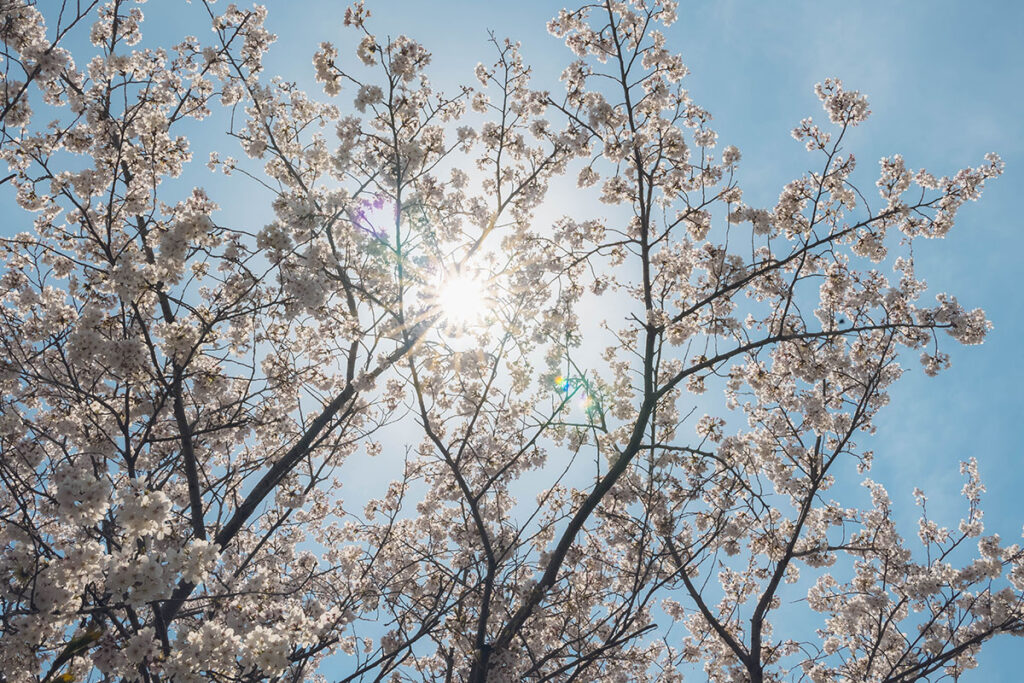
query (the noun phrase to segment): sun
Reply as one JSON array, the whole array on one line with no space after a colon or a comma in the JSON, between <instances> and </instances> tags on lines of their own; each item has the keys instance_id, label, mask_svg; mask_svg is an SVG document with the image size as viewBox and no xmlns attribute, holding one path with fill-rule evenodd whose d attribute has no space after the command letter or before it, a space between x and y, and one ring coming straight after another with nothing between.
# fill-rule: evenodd
<instances>
[{"instance_id":1,"label":"sun","mask_svg":"<svg viewBox=\"0 0 1024 683\"><path fill-rule=\"evenodd\" d=\"M439 277L434 290L433 302L446 325L457 330L462 330L483 324L486 317L491 309L488 283L479 273L455 270L443 274Z\"/></svg>"}]
</instances>

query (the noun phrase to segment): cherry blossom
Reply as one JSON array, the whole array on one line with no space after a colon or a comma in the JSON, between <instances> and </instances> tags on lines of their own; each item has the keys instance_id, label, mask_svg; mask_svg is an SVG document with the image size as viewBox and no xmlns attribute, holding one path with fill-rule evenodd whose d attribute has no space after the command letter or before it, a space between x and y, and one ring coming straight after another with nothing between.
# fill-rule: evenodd
<instances>
[{"instance_id":1,"label":"cherry blossom","mask_svg":"<svg viewBox=\"0 0 1024 683\"><path fill-rule=\"evenodd\" d=\"M877 457L864 443L903 372L943 372L965 345L981 344L991 326L982 310L927 287L913 260L913 240L941 238L955 228L957 211L1003 171L997 155L940 176L893 154L874 167L846 149L848 131L871 123L868 97L833 77L814 87L825 117L800 120L792 132L807 173L781 182L774 206L747 206L740 184L745 160L683 86L689 72L664 35L679 11L669 0L603 0L560 11L547 28L568 47L560 92L539 89L516 41L496 37L463 86L447 92L433 84L430 48L405 35L376 34L371 2L348 7L336 40L309 47L311 93L263 67L275 40L266 8L204 1L181 5L196 29L173 45L151 46L142 2L119 0L54 4L12 0L0 7L3 50L0 155L8 170L0 188L17 203L27 230L0 241L0 478L0 681L543 680L678 681L697 669L710 681L903 681L957 678L991 636L1024 633L1024 551L984 529L979 462L964 461L963 518L951 529L930 518L923 491L916 536L897 527L889 492L866 475ZM590 201L590 214L542 220L565 187ZM259 225L238 225L224 187L263 207ZM189 136L198 120L227 129L213 152ZM859 477L865 494L859 501L836 483ZM870 192L853 182L869 166L878 183Z\"/></svg>"}]
</instances>

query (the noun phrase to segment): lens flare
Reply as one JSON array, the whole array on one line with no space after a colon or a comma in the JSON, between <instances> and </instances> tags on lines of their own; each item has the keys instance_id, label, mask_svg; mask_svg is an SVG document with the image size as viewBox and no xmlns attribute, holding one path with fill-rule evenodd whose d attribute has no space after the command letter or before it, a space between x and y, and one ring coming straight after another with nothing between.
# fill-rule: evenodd
<instances>
[{"instance_id":1,"label":"lens flare","mask_svg":"<svg viewBox=\"0 0 1024 683\"><path fill-rule=\"evenodd\" d=\"M465 328L481 323L490 309L488 297L487 283L479 276L473 273L456 271L443 275L437 285L434 304L438 307L445 323L456 328Z\"/></svg>"}]
</instances>

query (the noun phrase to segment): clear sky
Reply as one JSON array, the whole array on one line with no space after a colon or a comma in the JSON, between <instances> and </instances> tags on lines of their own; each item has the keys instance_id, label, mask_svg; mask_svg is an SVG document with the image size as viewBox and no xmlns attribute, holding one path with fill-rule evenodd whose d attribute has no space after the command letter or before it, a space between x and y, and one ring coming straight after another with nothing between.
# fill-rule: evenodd
<instances>
[{"instance_id":1,"label":"clear sky","mask_svg":"<svg viewBox=\"0 0 1024 683\"><path fill-rule=\"evenodd\" d=\"M941 522L954 525L960 513L958 461L976 455L988 492L985 506L987 531L1018 539L1024 522L1024 449L1021 444L1024 373L1024 302L1020 292L1024 271L1024 233L1015 203L1024 199L1024 2L1005 0L967 3L950 0L790 0L784 3L743 0L682 2L679 22L668 31L669 47L681 53L692 72L687 85L695 101L712 112L721 144L737 144L744 156L739 177L747 204L773 206L784 183L800 175L812 159L788 133L803 116L823 118L812 85L828 76L839 76L848 87L869 94L873 116L849 141L847 148L858 155L864 189L870 189L878 157L901 152L911 168L926 167L937 175L951 174L963 166L981 164L985 152L996 151L1006 160L1006 174L988 186L980 202L963 208L958 224L945 240L915 245L917 266L935 292L953 292L966 307L982 306L995 326L984 346L952 348L953 367L935 379L926 378L913 361L910 371L892 392L893 402L880 417L873 477L887 486L909 537L916 514L911 492L916 485L930 494L930 509ZM571 56L559 41L546 35L545 23L563 5L557 0L368 0L373 30L382 35L405 33L423 42L434 54L433 82L444 89L471 81L474 64L491 59L487 30L519 40L540 84L556 91L559 73ZM331 40L344 52L355 35L341 26L342 0L269 0L268 27L280 37L267 61L268 69L313 89L311 57L319 41ZM980 657L981 668L963 679L968 682L1019 682L1024 640L1005 637L986 644ZM245 214L243 194L233 198L213 195L228 213ZM6 195L0 207L6 234L27 228L16 225ZM157 31L177 40L175 16L169 15ZM163 2L143 6L147 15L160 13Z\"/></svg>"},{"instance_id":2,"label":"clear sky","mask_svg":"<svg viewBox=\"0 0 1024 683\"><path fill-rule=\"evenodd\" d=\"M945 240L915 244L915 261L934 292L953 292L967 308L983 307L995 326L984 346L952 348L953 367L936 378L926 378L911 358L910 371L892 390L892 404L880 415L872 477L888 486L905 535L915 535L917 511L911 493L916 485L929 494L929 513L941 523L955 526L961 512L959 461L976 455L986 487L986 533L997 532L1006 540L1019 539L1024 521L1024 451L1020 437L1024 419L1024 300L1022 296L1024 233L1017 204L1024 196L1024 3L1012 0L967 3L950 0L908 2L815 0L760 2L749 0L681 2L680 19L668 32L669 47L682 54L691 71L686 84L696 102L713 113L720 144L736 144L744 156L739 178L749 205L773 206L783 185L806 170L811 158L788 132L808 114L823 119L812 85L828 76L842 77L847 87L868 93L874 116L851 137L846 149L857 153L862 188L871 191L879 157L900 152L912 168L924 167L938 175L951 174L963 166L980 164L985 152L998 152L1006 162L1006 173L988 186L980 202L964 207L957 225ZM467 0L368 0L375 33L394 35L405 33L423 42L434 55L433 82L441 86L470 81L474 64L489 60L487 30L522 41L525 58L535 66L538 81L555 91L558 76L571 54L544 30L546 22L563 5L557 0L477 1ZM298 3L272 0L268 25L280 38L271 60L290 75L309 74L309 58L317 42L331 39L341 50L349 33L340 28L343 3L325 0ZM1004 636L983 646L979 668L962 679L967 682L1018 683L1024 640Z\"/></svg>"}]
</instances>

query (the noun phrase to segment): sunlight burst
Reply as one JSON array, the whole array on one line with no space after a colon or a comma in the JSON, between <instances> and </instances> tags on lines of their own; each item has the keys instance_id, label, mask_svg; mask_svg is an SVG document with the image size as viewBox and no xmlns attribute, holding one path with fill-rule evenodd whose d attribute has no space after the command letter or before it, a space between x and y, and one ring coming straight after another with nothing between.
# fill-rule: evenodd
<instances>
[{"instance_id":1,"label":"sunlight burst","mask_svg":"<svg viewBox=\"0 0 1024 683\"><path fill-rule=\"evenodd\" d=\"M457 328L464 328L482 323L490 309L487 282L475 273L454 271L446 274L440 278L435 291L435 303L446 323Z\"/></svg>"}]
</instances>

